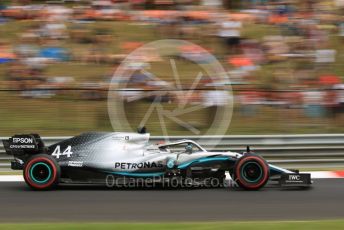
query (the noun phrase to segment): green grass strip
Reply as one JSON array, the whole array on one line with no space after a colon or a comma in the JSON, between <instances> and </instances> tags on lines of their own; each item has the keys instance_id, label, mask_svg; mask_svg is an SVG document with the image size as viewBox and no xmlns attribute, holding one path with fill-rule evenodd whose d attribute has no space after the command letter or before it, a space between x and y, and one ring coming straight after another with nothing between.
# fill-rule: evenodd
<instances>
[{"instance_id":1,"label":"green grass strip","mask_svg":"<svg viewBox=\"0 0 344 230\"><path fill-rule=\"evenodd\" d=\"M151 230L159 229L198 230L223 230L221 229L242 230L250 229L259 230L276 230L274 229L283 230L296 230L301 229L303 230L344 229L344 220L328 220L324 221L286 221L242 222L206 222L184 223L40 223L0 224L0 229L5 230L19 229L38 230L72 229L89 230L113 229L120 230L148 229Z\"/></svg>"}]
</instances>

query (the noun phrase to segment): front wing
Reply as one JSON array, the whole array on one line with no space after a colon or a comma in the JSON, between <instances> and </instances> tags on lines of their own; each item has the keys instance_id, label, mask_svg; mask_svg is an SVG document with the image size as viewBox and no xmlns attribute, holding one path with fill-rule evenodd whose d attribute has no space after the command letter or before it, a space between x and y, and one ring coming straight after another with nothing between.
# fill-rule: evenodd
<instances>
[{"instance_id":1,"label":"front wing","mask_svg":"<svg viewBox=\"0 0 344 230\"><path fill-rule=\"evenodd\" d=\"M279 185L283 187L307 187L311 185L312 184L311 175L312 174L306 173L284 173L286 174L282 174L279 180Z\"/></svg>"}]
</instances>

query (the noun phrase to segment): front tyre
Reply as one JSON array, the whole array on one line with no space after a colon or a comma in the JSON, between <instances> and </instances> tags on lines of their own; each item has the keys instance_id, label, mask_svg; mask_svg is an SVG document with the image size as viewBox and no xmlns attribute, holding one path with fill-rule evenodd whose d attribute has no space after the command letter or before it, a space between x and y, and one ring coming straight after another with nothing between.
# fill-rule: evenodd
<instances>
[{"instance_id":1,"label":"front tyre","mask_svg":"<svg viewBox=\"0 0 344 230\"><path fill-rule=\"evenodd\" d=\"M48 190L54 188L58 184L60 176L60 168L55 159L49 155L43 154L35 155L28 160L24 166L23 176L25 181L32 189L39 190Z\"/></svg>"},{"instance_id":2,"label":"front tyre","mask_svg":"<svg viewBox=\"0 0 344 230\"><path fill-rule=\"evenodd\" d=\"M269 178L269 167L266 161L261 157L257 155L253 154L246 154L237 161L234 167L234 172L233 177L234 175L235 180L239 186L247 190L258 190L264 186L268 182Z\"/></svg>"}]
</instances>

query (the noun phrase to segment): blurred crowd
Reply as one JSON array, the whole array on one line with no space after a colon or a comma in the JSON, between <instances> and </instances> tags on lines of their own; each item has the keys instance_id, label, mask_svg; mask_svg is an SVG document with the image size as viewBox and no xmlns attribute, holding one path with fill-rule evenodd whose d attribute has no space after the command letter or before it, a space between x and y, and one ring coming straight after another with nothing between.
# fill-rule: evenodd
<instances>
[{"instance_id":1,"label":"blurred crowd","mask_svg":"<svg viewBox=\"0 0 344 230\"><path fill-rule=\"evenodd\" d=\"M214 60L203 52L207 50L221 62L231 82L222 82L219 76L203 77L199 83L198 88L211 89L217 84L232 85L235 101L240 107L240 112L243 117L254 117L262 107L274 107L297 111L310 118L332 118L343 124L344 104L344 69L342 63L344 59L342 47L344 43L344 0L319 1L315 0L295 1L244 0L234 1L205 0L201 1L173 1L115 0L113 1L70 1L59 4L55 1L12 1L8 4L0 4L0 21L1 33L5 33L7 28L13 21L34 22L18 32L16 42L0 38L0 67L5 66L3 81L1 88L19 90L21 97L53 97L60 94L71 94L65 89L84 89L78 96L82 99L105 99L107 95L106 91L113 73L126 55L145 43L138 37L146 35L137 33L137 39L124 40L110 28L106 27L88 26L101 21L132 23L138 26L154 28L152 37L158 39L171 38L192 41L206 50L191 46L182 46L174 56L182 59L205 63L210 63ZM143 73L135 70L143 69L142 63L155 63L164 58L157 52L149 50L134 65L135 72L128 81L127 89L155 90L170 86L168 80L161 81L148 73ZM76 63L114 66L111 71L89 81L81 81L66 72L64 76L52 76L47 73L47 68L58 63ZM191 103L200 103L210 106L224 106L225 102L220 98L229 96L223 91L210 95L196 91L186 98L173 94L164 95L162 101L185 100ZM128 92L122 94L124 99L131 100L152 99L152 93L148 96L141 92ZM112 51L107 45L112 42L118 43L118 49ZM192 83L185 82L183 87L188 88ZM84 48L75 49L74 44Z\"/></svg>"}]
</instances>

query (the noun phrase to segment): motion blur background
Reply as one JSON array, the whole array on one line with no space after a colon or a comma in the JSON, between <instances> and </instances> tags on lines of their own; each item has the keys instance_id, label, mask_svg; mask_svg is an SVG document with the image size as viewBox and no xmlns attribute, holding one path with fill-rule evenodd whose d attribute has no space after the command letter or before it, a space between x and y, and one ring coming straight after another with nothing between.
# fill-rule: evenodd
<instances>
[{"instance_id":1,"label":"motion blur background","mask_svg":"<svg viewBox=\"0 0 344 230\"><path fill-rule=\"evenodd\" d=\"M201 104L203 109L182 115L180 119L204 134L212 122L214 110L228 105L221 98L224 94L209 94L215 84L225 90L231 85L234 103L232 122L227 134L344 133L344 0L292 0L288 1L268 0L135 0L89 1L85 0L63 1L0 1L0 128L2 136L18 133L35 132L44 135L72 135L91 130L108 131L113 130L109 120L107 108L107 90L117 68L127 55L148 42L165 39L179 39L189 41L206 49L220 61L232 82L221 82L221 76L204 76L199 81L194 92L186 97L173 92L158 93L162 103L170 110L183 100L188 105ZM118 99L123 101L126 117L136 128L156 96L153 90L162 90L164 85L174 84L173 69L166 60L172 56L149 49L135 64L135 70L128 81L127 89L137 89L132 94L120 93ZM203 51L191 46L180 46L173 54L183 90L190 88L200 70L193 61L211 64L212 59L207 59ZM189 135L194 133L186 127L168 119L166 126L170 135ZM158 136L162 133L157 115L153 114L145 124L150 132ZM127 99L134 95L134 99Z\"/></svg>"}]
</instances>

